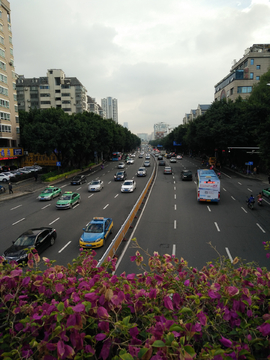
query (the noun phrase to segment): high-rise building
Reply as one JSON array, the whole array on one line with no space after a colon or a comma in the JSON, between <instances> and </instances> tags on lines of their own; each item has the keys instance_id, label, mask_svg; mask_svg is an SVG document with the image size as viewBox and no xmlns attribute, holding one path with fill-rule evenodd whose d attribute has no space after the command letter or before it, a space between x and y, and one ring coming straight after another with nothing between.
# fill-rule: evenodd
<instances>
[{"instance_id":1,"label":"high-rise building","mask_svg":"<svg viewBox=\"0 0 270 360\"><path fill-rule=\"evenodd\" d=\"M101 99L101 106L102 108L105 112L105 118L108 119L113 119L117 124L118 122L118 106L117 99L110 97L105 98Z\"/></svg>"},{"instance_id":2,"label":"high-rise building","mask_svg":"<svg viewBox=\"0 0 270 360\"><path fill-rule=\"evenodd\" d=\"M128 130L128 122L124 122L123 127L127 128Z\"/></svg>"},{"instance_id":3,"label":"high-rise building","mask_svg":"<svg viewBox=\"0 0 270 360\"><path fill-rule=\"evenodd\" d=\"M159 139L165 137L169 132L169 125L164 123L165 122L159 122L161 123L154 124L154 139Z\"/></svg>"},{"instance_id":4,"label":"high-rise building","mask_svg":"<svg viewBox=\"0 0 270 360\"><path fill-rule=\"evenodd\" d=\"M74 113L82 113L83 111L87 111L87 90L76 77L66 77L65 73L60 69L48 69L46 77L32 78L26 78L22 75L17 78L16 82L18 106L19 110L29 111L30 108L44 109L55 108L60 108L70 115Z\"/></svg>"},{"instance_id":5,"label":"high-rise building","mask_svg":"<svg viewBox=\"0 0 270 360\"><path fill-rule=\"evenodd\" d=\"M19 123L17 99L16 88L16 76L14 68L13 43L12 38L10 2L6 0L1 0L0 3L0 165L2 165L1 159L12 159L14 154L11 148L19 146Z\"/></svg>"},{"instance_id":6,"label":"high-rise building","mask_svg":"<svg viewBox=\"0 0 270 360\"><path fill-rule=\"evenodd\" d=\"M259 82L260 78L263 74L269 70L270 66L270 44L255 44L246 50L242 58L238 61L234 60L233 66L232 66L229 74L227 75L215 85L215 101L220 100L225 98L233 101L240 96L245 99L249 96L252 91L254 85Z\"/></svg>"},{"instance_id":7,"label":"high-rise building","mask_svg":"<svg viewBox=\"0 0 270 360\"><path fill-rule=\"evenodd\" d=\"M93 112L93 113L97 114L103 118L105 118L105 113L101 106L97 103L96 104L95 98L93 98L89 96L87 96L87 109L89 112Z\"/></svg>"}]
</instances>

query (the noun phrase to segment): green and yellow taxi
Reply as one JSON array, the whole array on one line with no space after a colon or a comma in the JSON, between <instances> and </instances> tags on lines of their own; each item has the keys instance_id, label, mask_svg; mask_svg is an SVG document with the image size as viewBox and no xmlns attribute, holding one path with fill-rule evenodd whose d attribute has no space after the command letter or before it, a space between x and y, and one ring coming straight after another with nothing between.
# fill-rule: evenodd
<instances>
[{"instance_id":1,"label":"green and yellow taxi","mask_svg":"<svg viewBox=\"0 0 270 360\"><path fill-rule=\"evenodd\" d=\"M80 247L85 248L97 248L103 246L105 241L112 232L113 226L113 222L111 218L98 217L94 217L86 226L87 227L83 228L83 233L80 238L79 243Z\"/></svg>"},{"instance_id":2,"label":"green and yellow taxi","mask_svg":"<svg viewBox=\"0 0 270 360\"><path fill-rule=\"evenodd\" d=\"M270 187L266 188L262 190L262 195L268 198L270 197Z\"/></svg>"},{"instance_id":3,"label":"green and yellow taxi","mask_svg":"<svg viewBox=\"0 0 270 360\"><path fill-rule=\"evenodd\" d=\"M60 188L53 186L48 186L48 187L44 189L40 195L39 194L38 199L42 201L45 200L51 200L56 197L61 195L62 191Z\"/></svg>"},{"instance_id":4,"label":"green and yellow taxi","mask_svg":"<svg viewBox=\"0 0 270 360\"><path fill-rule=\"evenodd\" d=\"M59 199L56 204L56 208L59 209L69 209L73 207L74 205L79 204L81 198L79 193L77 193L70 191L66 191Z\"/></svg>"}]
</instances>

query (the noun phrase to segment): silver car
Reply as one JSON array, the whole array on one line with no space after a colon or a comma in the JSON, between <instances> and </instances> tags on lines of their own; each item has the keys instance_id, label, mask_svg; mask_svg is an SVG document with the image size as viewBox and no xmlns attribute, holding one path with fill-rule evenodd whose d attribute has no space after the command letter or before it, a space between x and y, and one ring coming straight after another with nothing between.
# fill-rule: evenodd
<instances>
[{"instance_id":1,"label":"silver car","mask_svg":"<svg viewBox=\"0 0 270 360\"><path fill-rule=\"evenodd\" d=\"M91 192L101 191L102 190L104 186L103 181L99 180L92 180L88 187L88 191Z\"/></svg>"},{"instance_id":2,"label":"silver car","mask_svg":"<svg viewBox=\"0 0 270 360\"><path fill-rule=\"evenodd\" d=\"M121 192L133 192L135 190L136 186L136 182L133 180L125 180L121 187Z\"/></svg>"}]
</instances>

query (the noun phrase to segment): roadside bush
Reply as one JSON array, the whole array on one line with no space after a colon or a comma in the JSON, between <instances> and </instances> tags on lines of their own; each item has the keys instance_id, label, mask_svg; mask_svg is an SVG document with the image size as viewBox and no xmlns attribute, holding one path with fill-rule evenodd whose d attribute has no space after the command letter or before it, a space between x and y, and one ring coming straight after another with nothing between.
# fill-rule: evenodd
<instances>
[{"instance_id":1,"label":"roadside bush","mask_svg":"<svg viewBox=\"0 0 270 360\"><path fill-rule=\"evenodd\" d=\"M47 360L60 359L121 359L125 360L210 359L216 360L269 358L270 315L269 310L270 288L270 275L266 268L262 269L252 264L245 264L236 258L233 263L221 257L217 262L207 264L200 272L195 268L189 267L186 261L167 255L161 256L156 252L148 258L148 270L137 274L122 273L119 277L113 274L116 259L111 259L105 264L98 268L94 252L81 251L80 256L67 267L55 265L50 260L42 258L48 268L42 273L38 267L40 259L37 253L30 253L27 267L25 271L14 263L6 264L0 256L0 357L6 360L29 359ZM138 252L130 259L136 262L138 266L144 268L142 255Z\"/></svg>"}]
</instances>

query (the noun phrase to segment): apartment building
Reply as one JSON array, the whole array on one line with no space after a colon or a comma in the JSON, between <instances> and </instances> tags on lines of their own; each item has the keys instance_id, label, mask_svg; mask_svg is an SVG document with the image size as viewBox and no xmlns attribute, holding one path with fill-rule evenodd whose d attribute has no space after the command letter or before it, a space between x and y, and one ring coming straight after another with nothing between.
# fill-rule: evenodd
<instances>
[{"instance_id":1,"label":"apartment building","mask_svg":"<svg viewBox=\"0 0 270 360\"><path fill-rule=\"evenodd\" d=\"M87 111L92 112L102 117L103 118L105 118L105 112L102 108L95 100L96 99L89 96L87 96Z\"/></svg>"},{"instance_id":2,"label":"apartment building","mask_svg":"<svg viewBox=\"0 0 270 360\"><path fill-rule=\"evenodd\" d=\"M101 106L105 113L105 118L108 119L113 119L117 124L118 122L118 104L117 99L110 97L105 98L101 99Z\"/></svg>"},{"instance_id":3,"label":"apartment building","mask_svg":"<svg viewBox=\"0 0 270 360\"><path fill-rule=\"evenodd\" d=\"M214 93L215 102L225 98L233 101L240 96L245 99L249 96L252 91L254 84L258 83L261 76L269 70L270 66L270 44L253 44L251 47L247 48L242 58L238 61L234 60L233 65L228 75L227 75L215 85L215 95Z\"/></svg>"},{"instance_id":4,"label":"apartment building","mask_svg":"<svg viewBox=\"0 0 270 360\"><path fill-rule=\"evenodd\" d=\"M22 75L19 75L16 81L18 106L18 109L27 111L31 108L43 109L54 108L60 108L70 115L74 113L82 113L83 111L87 111L87 90L76 77L67 77L62 69L48 69L46 77L32 78L26 78Z\"/></svg>"},{"instance_id":5,"label":"apartment building","mask_svg":"<svg viewBox=\"0 0 270 360\"><path fill-rule=\"evenodd\" d=\"M0 165L2 158L6 160L15 158L18 154L21 155L21 150L13 151L13 148L18 147L19 141L19 123L17 99L16 88L16 76L14 66L13 45L12 36L10 3L6 0L1 0L0 3Z\"/></svg>"}]
</instances>

